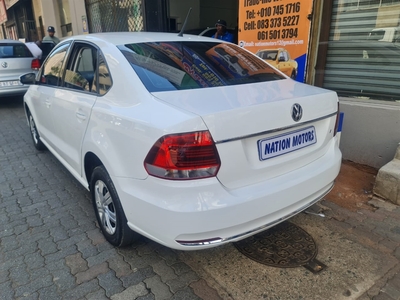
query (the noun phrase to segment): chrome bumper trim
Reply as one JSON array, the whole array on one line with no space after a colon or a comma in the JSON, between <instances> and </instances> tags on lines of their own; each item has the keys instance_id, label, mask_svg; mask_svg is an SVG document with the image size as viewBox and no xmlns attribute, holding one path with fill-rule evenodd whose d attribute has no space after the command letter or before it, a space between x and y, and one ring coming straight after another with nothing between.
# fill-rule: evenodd
<instances>
[{"instance_id":1,"label":"chrome bumper trim","mask_svg":"<svg viewBox=\"0 0 400 300\"><path fill-rule=\"evenodd\" d=\"M200 246L213 245L234 240L243 236L248 235L254 232L261 231L264 229L267 229L290 218L299 213L318 202L330 192L334 186L334 181L329 188L327 192L293 212L283 217L282 217L275 221L264 225L254 229L234 236L226 238L211 238L207 241L175 241L181 245L189 247Z\"/></svg>"}]
</instances>

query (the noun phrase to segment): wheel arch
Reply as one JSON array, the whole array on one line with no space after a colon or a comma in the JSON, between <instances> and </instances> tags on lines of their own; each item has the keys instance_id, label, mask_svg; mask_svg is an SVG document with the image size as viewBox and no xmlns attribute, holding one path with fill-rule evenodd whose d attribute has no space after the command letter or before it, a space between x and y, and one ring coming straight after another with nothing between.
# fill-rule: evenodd
<instances>
[{"instance_id":1,"label":"wheel arch","mask_svg":"<svg viewBox=\"0 0 400 300\"><path fill-rule=\"evenodd\" d=\"M30 108L29 107L27 103L25 101L24 103L24 110L27 122L28 122L29 115L31 114Z\"/></svg>"},{"instance_id":2,"label":"wheel arch","mask_svg":"<svg viewBox=\"0 0 400 300\"><path fill-rule=\"evenodd\" d=\"M88 184L89 190L91 189L91 185L90 187L92 175L95 168L99 166L103 166L105 167L103 163L97 155L92 152L89 152L85 154L84 163L84 170L86 179Z\"/></svg>"}]
</instances>

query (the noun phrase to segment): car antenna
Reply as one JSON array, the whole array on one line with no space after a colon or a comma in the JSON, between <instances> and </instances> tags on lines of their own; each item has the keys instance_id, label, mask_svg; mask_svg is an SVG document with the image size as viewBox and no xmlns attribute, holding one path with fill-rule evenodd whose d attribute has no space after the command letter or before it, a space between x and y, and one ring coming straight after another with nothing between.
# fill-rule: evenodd
<instances>
[{"instance_id":1,"label":"car antenna","mask_svg":"<svg viewBox=\"0 0 400 300\"><path fill-rule=\"evenodd\" d=\"M178 35L178 36L182 37L183 36L183 32L186 27L187 22L192 9L192 7L190 7L187 15L183 25Z\"/></svg>"}]
</instances>

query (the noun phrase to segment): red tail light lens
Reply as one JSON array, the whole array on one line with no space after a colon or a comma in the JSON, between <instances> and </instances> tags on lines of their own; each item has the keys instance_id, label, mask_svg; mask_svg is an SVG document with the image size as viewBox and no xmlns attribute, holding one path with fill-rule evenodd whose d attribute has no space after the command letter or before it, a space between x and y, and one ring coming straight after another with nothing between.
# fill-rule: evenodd
<instances>
[{"instance_id":1,"label":"red tail light lens","mask_svg":"<svg viewBox=\"0 0 400 300\"><path fill-rule=\"evenodd\" d=\"M40 67L41 66L40 61L39 59L36 59L32 60L31 64L31 68L34 70L38 70Z\"/></svg>"},{"instance_id":2,"label":"red tail light lens","mask_svg":"<svg viewBox=\"0 0 400 300\"><path fill-rule=\"evenodd\" d=\"M161 138L156 142L148 154L144 162L144 166L150 175L166 179L179 180L196 179L216 176L220 166L220 159L215 144L208 131L196 132L172 135L168 135Z\"/></svg>"}]
</instances>

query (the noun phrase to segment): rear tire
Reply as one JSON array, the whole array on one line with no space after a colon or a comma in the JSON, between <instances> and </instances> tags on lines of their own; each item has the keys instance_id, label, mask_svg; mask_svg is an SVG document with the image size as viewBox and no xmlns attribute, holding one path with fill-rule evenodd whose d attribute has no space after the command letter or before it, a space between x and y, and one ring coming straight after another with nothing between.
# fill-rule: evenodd
<instances>
[{"instance_id":1,"label":"rear tire","mask_svg":"<svg viewBox=\"0 0 400 300\"><path fill-rule=\"evenodd\" d=\"M114 246L121 247L132 244L140 235L132 231L127 224L127 220L120 202L117 192L109 175L104 166L98 166L93 170L90 186L90 190L92 198L92 202L96 216L98 222L103 234L108 242Z\"/></svg>"},{"instance_id":2,"label":"rear tire","mask_svg":"<svg viewBox=\"0 0 400 300\"><path fill-rule=\"evenodd\" d=\"M38 133L35 122L34 121L33 117L29 112L28 121L29 119L29 124L31 135L35 148L40 151L46 150L46 146L41 142L39 133Z\"/></svg>"},{"instance_id":3,"label":"rear tire","mask_svg":"<svg viewBox=\"0 0 400 300\"><path fill-rule=\"evenodd\" d=\"M296 72L294 71L292 71L292 73L290 77L295 80L297 76Z\"/></svg>"}]
</instances>

